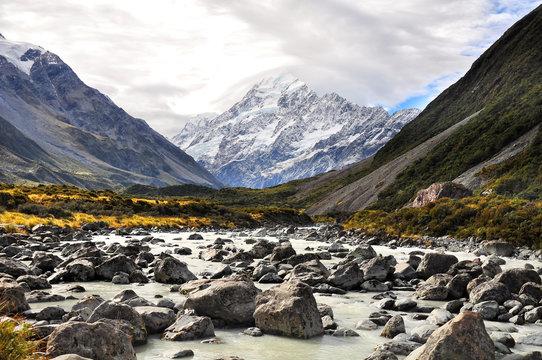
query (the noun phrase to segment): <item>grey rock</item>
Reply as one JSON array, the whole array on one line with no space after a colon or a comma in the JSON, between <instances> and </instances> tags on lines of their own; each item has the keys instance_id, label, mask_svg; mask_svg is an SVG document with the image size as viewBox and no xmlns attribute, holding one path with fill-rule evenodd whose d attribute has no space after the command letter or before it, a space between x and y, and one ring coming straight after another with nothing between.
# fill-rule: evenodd
<instances>
[{"instance_id":1,"label":"grey rock","mask_svg":"<svg viewBox=\"0 0 542 360\"><path fill-rule=\"evenodd\" d=\"M491 301L486 301L480 302L475 304L472 310L474 312L478 314L485 320L492 320L496 319L496 318L499 313L499 304L494 300L489 300Z\"/></svg>"},{"instance_id":2,"label":"grey rock","mask_svg":"<svg viewBox=\"0 0 542 360\"><path fill-rule=\"evenodd\" d=\"M175 322L165 330L162 336L162 340L177 341L182 341L203 339L215 336L213 323L209 317L181 315Z\"/></svg>"},{"instance_id":3,"label":"grey rock","mask_svg":"<svg viewBox=\"0 0 542 360\"><path fill-rule=\"evenodd\" d=\"M431 276L438 273L446 273L450 268L454 264L458 262L458 258L453 255L437 253L426 253L423 258L417 269L419 276L424 279L427 279Z\"/></svg>"},{"instance_id":4,"label":"grey rock","mask_svg":"<svg viewBox=\"0 0 542 360\"><path fill-rule=\"evenodd\" d=\"M396 315L389 319L380 335L391 339L395 337L397 335L401 333L405 333L405 326L404 321L401 315Z\"/></svg>"},{"instance_id":5,"label":"grey rock","mask_svg":"<svg viewBox=\"0 0 542 360\"><path fill-rule=\"evenodd\" d=\"M157 260L154 267L154 276L156 281L161 283L176 284L181 284L192 280L196 280L197 278L188 268L188 266L183 262L173 257L165 255L164 258Z\"/></svg>"}]
</instances>

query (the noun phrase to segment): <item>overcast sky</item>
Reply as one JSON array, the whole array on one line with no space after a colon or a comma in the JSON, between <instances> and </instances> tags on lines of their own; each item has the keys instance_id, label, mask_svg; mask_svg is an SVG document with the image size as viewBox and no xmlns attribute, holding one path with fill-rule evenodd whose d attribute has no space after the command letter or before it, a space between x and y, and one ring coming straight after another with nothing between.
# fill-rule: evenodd
<instances>
[{"instance_id":1,"label":"overcast sky","mask_svg":"<svg viewBox=\"0 0 542 360\"><path fill-rule=\"evenodd\" d=\"M391 111L412 106L422 107L465 73L476 58L516 21L540 4L542 0L224 0L54 0L1 0L0 5L0 31L7 39L34 43L56 53L88 84L106 94L132 115L143 119L164 135L171 136L181 128L188 117L205 112L223 112L240 99L251 86L263 77L289 71L319 93L334 92L360 105L383 105Z\"/></svg>"}]
</instances>

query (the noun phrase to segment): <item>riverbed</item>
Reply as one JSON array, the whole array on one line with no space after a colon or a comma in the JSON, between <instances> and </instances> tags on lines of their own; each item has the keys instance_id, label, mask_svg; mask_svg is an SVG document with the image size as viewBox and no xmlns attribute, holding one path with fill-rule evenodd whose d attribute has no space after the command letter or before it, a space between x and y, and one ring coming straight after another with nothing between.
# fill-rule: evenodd
<instances>
[{"instance_id":1,"label":"riverbed","mask_svg":"<svg viewBox=\"0 0 542 360\"><path fill-rule=\"evenodd\" d=\"M369 314L379 310L373 297L378 293L364 293L357 291L351 291L344 295L327 296L315 293L316 302L326 304L332 307L335 320L340 328L354 329L360 337L336 337L327 335L306 340L293 339L269 335L254 337L241 334L244 328L230 329L215 329L219 344L210 344L197 341L174 342L162 341L158 335L150 335L146 345L136 347L137 359L168 359L173 354L184 349L194 350L194 359L215 359L222 356L237 356L244 359L282 359L362 359L371 354L376 346L390 340L380 336L382 327L376 330L356 330L355 326L358 321L368 318ZM272 241L289 240L298 254L327 247L328 243L306 240L297 232L295 237L283 235L281 231L258 231L253 232L225 231L200 233L204 240L187 240L191 232L167 233L151 233L153 237L163 239L164 243L150 245L152 253L156 255L163 251L172 250L177 246L188 247L192 250L192 255L172 255L187 263L189 269L200 278L202 274L215 272L224 265L220 263L202 261L197 254L219 238L231 240L227 245L248 250L253 246L246 243L248 239L266 239ZM107 282L96 281L80 283L87 291L83 293L71 294L77 298L97 294L107 300L126 289L132 289L139 295L152 302L157 302L161 296L179 303L183 298L182 294L170 291L171 285L152 282L144 285L118 285ZM486 322L486 327L490 330L500 329L507 332L515 327L520 331L511 333L515 338L523 334L542 330L538 324L515 326L509 323ZM421 248L391 248L384 246L373 246L377 253L384 255L393 255L399 262L408 260L408 254L415 250L424 252L436 250ZM107 245L115 243L123 244L140 239L144 236L118 236L113 234L94 236L93 241ZM522 267L528 262L536 268L542 267L539 260L523 260L504 258L507 262L502 268ZM78 300L67 300L55 303L31 303L31 308L37 310L55 304L69 311ZM403 313L407 332L417 326L422 325L423 321L413 319L413 313L388 311L392 314ZM50 292L67 295L66 289L75 284L55 284ZM452 252L460 260L476 258L474 254L462 252ZM517 352L542 349L536 349L531 346L517 345L512 351ZM441 306L444 302L417 300L420 305ZM413 296L413 291L393 291L400 298ZM341 258L321 261L329 268L340 262ZM254 283L261 289L264 290L274 285ZM306 228L301 234L309 233L312 229ZM352 248L352 245L344 244L344 248Z\"/></svg>"}]
</instances>

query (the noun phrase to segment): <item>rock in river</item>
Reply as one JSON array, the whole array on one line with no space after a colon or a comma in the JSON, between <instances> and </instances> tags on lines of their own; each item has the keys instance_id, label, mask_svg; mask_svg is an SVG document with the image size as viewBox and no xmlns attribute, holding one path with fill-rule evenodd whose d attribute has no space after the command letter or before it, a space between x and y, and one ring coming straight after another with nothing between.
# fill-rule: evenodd
<instances>
[{"instance_id":1,"label":"rock in river","mask_svg":"<svg viewBox=\"0 0 542 360\"><path fill-rule=\"evenodd\" d=\"M308 338L324 334L323 326L315 299L309 286L297 280L292 280L271 288L258 295L256 299L256 310L254 314L256 325L265 333L301 338Z\"/></svg>"}]
</instances>

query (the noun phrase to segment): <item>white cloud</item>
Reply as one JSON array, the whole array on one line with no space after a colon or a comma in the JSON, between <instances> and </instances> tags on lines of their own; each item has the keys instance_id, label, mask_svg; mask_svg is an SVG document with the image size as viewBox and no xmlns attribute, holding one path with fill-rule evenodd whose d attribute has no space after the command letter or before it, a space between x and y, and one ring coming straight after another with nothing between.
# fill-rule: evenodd
<instances>
[{"instance_id":1,"label":"white cloud","mask_svg":"<svg viewBox=\"0 0 542 360\"><path fill-rule=\"evenodd\" d=\"M380 0L279 0L271 1L231 0L227 1L199 0L123 0L107 1L57 0L53 2L41 2L33 0L5 0L0 3L0 32L9 39L36 43L56 53L76 71L85 82L110 96L116 103L133 115L145 119L151 126L167 135L180 128L188 115L205 112L222 112L240 98L254 82L271 73L288 69L320 93L333 91L361 105L378 103L392 108L409 97L432 93L448 86L467 70L476 57L517 20L542 2L525 0L409 0L402 1Z\"/></svg>"}]
</instances>

